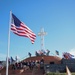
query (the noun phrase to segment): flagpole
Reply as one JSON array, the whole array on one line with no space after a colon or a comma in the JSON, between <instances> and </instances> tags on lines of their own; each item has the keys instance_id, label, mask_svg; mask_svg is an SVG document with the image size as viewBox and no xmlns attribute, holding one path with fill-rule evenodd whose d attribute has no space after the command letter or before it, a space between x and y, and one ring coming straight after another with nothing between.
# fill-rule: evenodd
<instances>
[{"instance_id":1,"label":"flagpole","mask_svg":"<svg viewBox=\"0 0 75 75\"><path fill-rule=\"evenodd\" d=\"M9 25L8 38L8 47L7 51L6 64L6 75L8 75L8 70L9 66L8 68L9 64L8 62L9 60L9 55L10 43L10 31L11 19L11 10L10 13Z\"/></svg>"}]
</instances>

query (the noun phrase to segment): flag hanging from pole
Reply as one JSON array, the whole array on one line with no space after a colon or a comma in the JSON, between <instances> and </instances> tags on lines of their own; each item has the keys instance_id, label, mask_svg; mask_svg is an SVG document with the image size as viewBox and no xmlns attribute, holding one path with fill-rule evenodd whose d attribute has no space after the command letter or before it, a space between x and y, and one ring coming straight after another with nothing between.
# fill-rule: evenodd
<instances>
[{"instance_id":1,"label":"flag hanging from pole","mask_svg":"<svg viewBox=\"0 0 75 75\"><path fill-rule=\"evenodd\" d=\"M59 55L59 51L55 50L57 51L55 51L57 55Z\"/></svg>"},{"instance_id":2,"label":"flag hanging from pole","mask_svg":"<svg viewBox=\"0 0 75 75\"><path fill-rule=\"evenodd\" d=\"M63 54L63 58L66 59L73 59L75 56L67 52L64 52Z\"/></svg>"},{"instance_id":3,"label":"flag hanging from pole","mask_svg":"<svg viewBox=\"0 0 75 75\"><path fill-rule=\"evenodd\" d=\"M34 43L36 38L36 34L27 26L22 22L13 14L12 13L11 25L11 29L13 33L19 36L21 36L29 38L31 40L32 44Z\"/></svg>"}]
</instances>

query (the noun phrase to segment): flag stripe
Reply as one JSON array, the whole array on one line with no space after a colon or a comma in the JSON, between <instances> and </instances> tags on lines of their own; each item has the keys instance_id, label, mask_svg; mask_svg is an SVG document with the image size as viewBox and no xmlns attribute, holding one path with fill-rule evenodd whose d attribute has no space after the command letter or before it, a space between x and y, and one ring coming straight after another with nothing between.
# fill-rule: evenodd
<instances>
[{"instance_id":1,"label":"flag stripe","mask_svg":"<svg viewBox=\"0 0 75 75\"><path fill-rule=\"evenodd\" d=\"M25 32L26 31L36 37L36 36L32 31L32 30L25 25L21 24L21 26L25 28Z\"/></svg>"},{"instance_id":2,"label":"flag stripe","mask_svg":"<svg viewBox=\"0 0 75 75\"><path fill-rule=\"evenodd\" d=\"M17 31L13 31L13 33L18 34L16 35L20 36L29 37L27 35L22 33L18 33Z\"/></svg>"},{"instance_id":3,"label":"flag stripe","mask_svg":"<svg viewBox=\"0 0 75 75\"><path fill-rule=\"evenodd\" d=\"M15 27L15 25L10 25L12 26L11 29L11 30L15 30L13 29L18 30L22 30L26 32L30 35L34 37L35 39L36 37L36 35L32 32L22 27Z\"/></svg>"},{"instance_id":4,"label":"flag stripe","mask_svg":"<svg viewBox=\"0 0 75 75\"><path fill-rule=\"evenodd\" d=\"M23 30L22 28L21 31L19 27L19 29L16 28L18 27L16 27L13 25L12 24L11 30L16 31L21 34L21 33L24 34L29 34L28 32ZM31 33L29 36L34 39L37 38L33 36L35 35L31 35Z\"/></svg>"}]
</instances>

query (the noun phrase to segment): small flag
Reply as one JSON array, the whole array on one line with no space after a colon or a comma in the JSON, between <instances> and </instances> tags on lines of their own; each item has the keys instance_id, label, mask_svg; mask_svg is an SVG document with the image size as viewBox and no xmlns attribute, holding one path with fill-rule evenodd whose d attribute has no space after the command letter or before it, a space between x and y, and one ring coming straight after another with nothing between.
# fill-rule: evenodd
<instances>
[{"instance_id":1,"label":"small flag","mask_svg":"<svg viewBox=\"0 0 75 75\"><path fill-rule=\"evenodd\" d=\"M72 75L68 67L66 65L66 71L67 75Z\"/></svg>"},{"instance_id":2,"label":"small flag","mask_svg":"<svg viewBox=\"0 0 75 75\"><path fill-rule=\"evenodd\" d=\"M67 52L64 52L63 54L63 58L66 59L73 59L74 55L71 54Z\"/></svg>"},{"instance_id":3,"label":"small flag","mask_svg":"<svg viewBox=\"0 0 75 75\"><path fill-rule=\"evenodd\" d=\"M55 50L57 51L55 51L57 55L59 55L59 51Z\"/></svg>"},{"instance_id":4,"label":"small flag","mask_svg":"<svg viewBox=\"0 0 75 75\"><path fill-rule=\"evenodd\" d=\"M16 61L12 58L14 57L12 57L10 58L11 62Z\"/></svg>"},{"instance_id":5,"label":"small flag","mask_svg":"<svg viewBox=\"0 0 75 75\"><path fill-rule=\"evenodd\" d=\"M11 29L13 33L19 36L21 36L29 38L31 40L32 44L35 42L36 35L33 33L33 31L22 22L13 14L12 13L11 25Z\"/></svg>"}]
</instances>

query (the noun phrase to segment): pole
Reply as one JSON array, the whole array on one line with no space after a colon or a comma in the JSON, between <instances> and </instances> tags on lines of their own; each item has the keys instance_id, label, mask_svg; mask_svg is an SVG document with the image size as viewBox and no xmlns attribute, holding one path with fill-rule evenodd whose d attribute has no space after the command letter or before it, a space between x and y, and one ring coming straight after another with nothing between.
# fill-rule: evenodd
<instances>
[{"instance_id":1,"label":"pole","mask_svg":"<svg viewBox=\"0 0 75 75\"><path fill-rule=\"evenodd\" d=\"M9 25L8 38L8 47L7 52L6 63L7 61L6 66L6 75L8 75L8 70L9 62L8 64L9 59L9 55L10 43L10 31L11 19L11 10L10 13Z\"/></svg>"}]
</instances>

